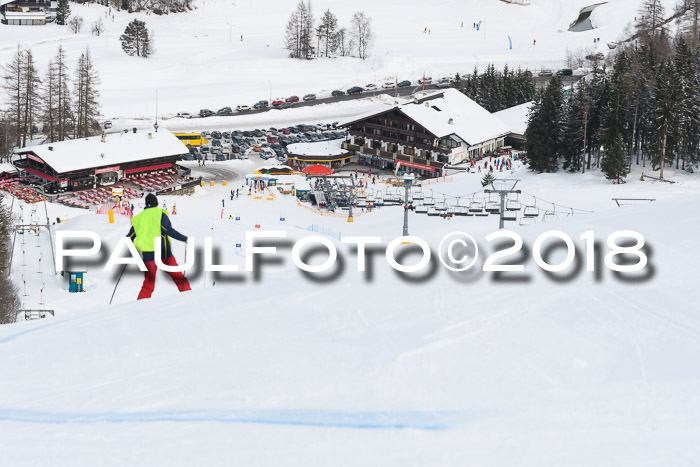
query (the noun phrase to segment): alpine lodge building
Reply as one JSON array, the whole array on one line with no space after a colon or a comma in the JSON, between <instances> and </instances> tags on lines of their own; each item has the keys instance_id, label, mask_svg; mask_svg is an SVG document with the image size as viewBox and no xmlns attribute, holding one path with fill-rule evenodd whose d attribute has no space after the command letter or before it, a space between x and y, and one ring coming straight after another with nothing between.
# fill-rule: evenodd
<instances>
[{"instance_id":1,"label":"alpine lodge building","mask_svg":"<svg viewBox=\"0 0 700 467\"><path fill-rule=\"evenodd\" d=\"M506 138L511 132L507 125L468 97L455 89L446 90L424 96L405 103L397 103L390 107L357 117L340 125L348 129L348 138L343 145L344 149L354 152L358 163L378 168L394 170L399 162L402 169L407 169L421 177L430 178L443 176L445 167L470 161L503 146Z\"/></svg>"}]
</instances>

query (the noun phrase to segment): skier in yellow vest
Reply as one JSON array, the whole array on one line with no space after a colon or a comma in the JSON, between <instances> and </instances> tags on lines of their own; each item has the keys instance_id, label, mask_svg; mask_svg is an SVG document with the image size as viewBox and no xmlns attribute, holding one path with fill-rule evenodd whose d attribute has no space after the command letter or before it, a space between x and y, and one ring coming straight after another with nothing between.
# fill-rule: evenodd
<instances>
[{"instance_id":1,"label":"skier in yellow vest","mask_svg":"<svg viewBox=\"0 0 700 467\"><path fill-rule=\"evenodd\" d=\"M144 263L147 269L138 299L150 298L155 286L156 269L155 258L155 237L161 237L161 250L159 254L164 265L171 266L177 266L177 262L173 256L170 241L170 237L180 241L187 242L187 237L176 231L171 225L167 211L158 207L158 201L155 195L151 193L146 196L146 209L132 218L132 226L128 235L132 240L136 249L142 253ZM191 290L190 285L182 272L167 272L171 277L181 292Z\"/></svg>"}]
</instances>

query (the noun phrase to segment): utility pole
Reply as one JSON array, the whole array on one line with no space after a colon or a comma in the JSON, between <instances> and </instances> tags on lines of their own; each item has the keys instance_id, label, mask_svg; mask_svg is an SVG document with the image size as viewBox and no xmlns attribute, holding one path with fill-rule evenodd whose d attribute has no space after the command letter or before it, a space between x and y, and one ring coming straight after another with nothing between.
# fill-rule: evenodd
<instances>
[{"instance_id":1,"label":"utility pole","mask_svg":"<svg viewBox=\"0 0 700 467\"><path fill-rule=\"evenodd\" d=\"M494 180L491 184L492 189L483 190L484 192L490 194L492 193L500 195L501 200L500 202L499 229L504 229L504 222L505 202L507 195L513 193L520 194L522 190L514 190L515 187L520 180L498 179L500 180ZM500 188L495 188L497 183Z\"/></svg>"},{"instance_id":2,"label":"utility pole","mask_svg":"<svg viewBox=\"0 0 700 467\"><path fill-rule=\"evenodd\" d=\"M155 91L156 95L156 111L154 127L156 133L158 130L158 92L157 90Z\"/></svg>"},{"instance_id":3,"label":"utility pole","mask_svg":"<svg viewBox=\"0 0 700 467\"><path fill-rule=\"evenodd\" d=\"M404 178L405 196L404 211L403 236L409 236L408 227L408 212L410 208L409 203L409 199L412 183L415 179L415 174L405 174Z\"/></svg>"}]
</instances>

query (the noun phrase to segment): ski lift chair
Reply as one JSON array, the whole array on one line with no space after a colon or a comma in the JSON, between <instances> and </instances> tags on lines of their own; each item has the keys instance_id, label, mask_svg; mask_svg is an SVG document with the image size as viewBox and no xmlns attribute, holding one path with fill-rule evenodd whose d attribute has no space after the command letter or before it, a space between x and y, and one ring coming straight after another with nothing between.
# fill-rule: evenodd
<instances>
[{"instance_id":1,"label":"ski lift chair","mask_svg":"<svg viewBox=\"0 0 700 467\"><path fill-rule=\"evenodd\" d=\"M534 219L540 216L540 212L539 208L536 205L536 199L535 197L533 203L534 204L525 206L524 210L523 211L523 218L530 218Z\"/></svg>"},{"instance_id":2,"label":"ski lift chair","mask_svg":"<svg viewBox=\"0 0 700 467\"><path fill-rule=\"evenodd\" d=\"M484 212L484 202L482 201L477 201L472 198L472 200L469 205L468 210L470 212L476 215L476 214Z\"/></svg>"},{"instance_id":3,"label":"ski lift chair","mask_svg":"<svg viewBox=\"0 0 700 467\"><path fill-rule=\"evenodd\" d=\"M544 215L543 216L543 222L557 220L558 218L558 214L556 211L556 205L553 205L553 208L550 212L549 210L545 211Z\"/></svg>"},{"instance_id":4,"label":"ski lift chair","mask_svg":"<svg viewBox=\"0 0 700 467\"><path fill-rule=\"evenodd\" d=\"M414 200L422 200L424 199L424 195L422 189L422 187L418 187L414 190L412 190L411 196L412 196Z\"/></svg>"},{"instance_id":5,"label":"ski lift chair","mask_svg":"<svg viewBox=\"0 0 700 467\"><path fill-rule=\"evenodd\" d=\"M520 211L521 209L521 203L517 195L517 193L515 198L507 198L506 201L506 210L509 211Z\"/></svg>"},{"instance_id":6,"label":"ski lift chair","mask_svg":"<svg viewBox=\"0 0 700 467\"><path fill-rule=\"evenodd\" d=\"M503 214L503 220L506 221L517 221L517 212L519 211L513 210L507 210L507 208Z\"/></svg>"},{"instance_id":7,"label":"ski lift chair","mask_svg":"<svg viewBox=\"0 0 700 467\"><path fill-rule=\"evenodd\" d=\"M494 200L490 195L485 208L485 209L487 213L492 214L500 214L501 210L500 205L500 200Z\"/></svg>"}]
</instances>

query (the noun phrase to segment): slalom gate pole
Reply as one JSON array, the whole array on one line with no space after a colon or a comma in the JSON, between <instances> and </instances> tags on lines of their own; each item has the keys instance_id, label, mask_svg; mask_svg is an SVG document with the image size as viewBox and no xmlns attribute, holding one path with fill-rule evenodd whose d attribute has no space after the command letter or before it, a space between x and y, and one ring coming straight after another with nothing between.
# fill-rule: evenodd
<instances>
[{"instance_id":1,"label":"slalom gate pole","mask_svg":"<svg viewBox=\"0 0 700 467\"><path fill-rule=\"evenodd\" d=\"M125 263L119 275L117 282L116 282L114 290L109 302L110 306L111 305L119 283L125 270L127 265Z\"/></svg>"}]
</instances>

